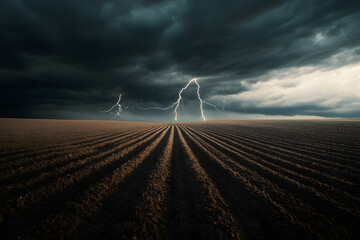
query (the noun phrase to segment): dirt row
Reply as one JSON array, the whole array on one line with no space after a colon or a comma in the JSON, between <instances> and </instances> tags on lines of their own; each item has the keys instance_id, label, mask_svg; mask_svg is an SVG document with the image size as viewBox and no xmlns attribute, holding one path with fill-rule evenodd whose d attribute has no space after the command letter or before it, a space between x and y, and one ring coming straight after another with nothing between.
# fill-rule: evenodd
<instances>
[{"instance_id":1,"label":"dirt row","mask_svg":"<svg viewBox=\"0 0 360 240\"><path fill-rule=\"evenodd\" d=\"M357 130L360 135L360 122L324 121L325 128L319 122L265 121L211 121L204 123L166 124L160 123L98 123L94 122L78 123L50 122L62 129L61 137L50 141L51 137L43 135L41 124L32 127L31 134L41 131L38 138L34 139L36 147L28 152L30 133L24 135L25 142L19 134L13 134L8 141L4 136L0 137L0 215L0 236L5 239L234 239L356 239L359 234L360 206L359 169L354 156L360 153L357 142L353 140L353 146L347 146ZM17 153L10 142L16 142L21 152ZM320 143L318 134L324 134L324 140ZM73 132L83 132L84 139ZM20 126L16 133L25 128ZM307 134L312 141L306 141ZM346 151L340 150L346 144Z\"/></svg>"}]
</instances>

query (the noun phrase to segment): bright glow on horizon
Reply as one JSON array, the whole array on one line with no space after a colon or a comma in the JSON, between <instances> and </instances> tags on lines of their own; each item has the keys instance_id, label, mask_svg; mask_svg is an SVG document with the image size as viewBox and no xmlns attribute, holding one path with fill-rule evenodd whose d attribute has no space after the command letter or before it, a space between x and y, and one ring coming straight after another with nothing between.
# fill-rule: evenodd
<instances>
[{"instance_id":1,"label":"bright glow on horizon","mask_svg":"<svg viewBox=\"0 0 360 240\"><path fill-rule=\"evenodd\" d=\"M314 105L330 111L335 111L339 113L345 113L354 110L360 109L360 63L358 63L328 70L317 69L313 67L290 69L290 70L275 72L270 80L266 81L260 81L256 83L248 85L249 89L248 91L233 95L228 98L232 102L239 102L246 107L258 107L262 108L271 107L291 107L303 105Z\"/></svg>"}]
</instances>

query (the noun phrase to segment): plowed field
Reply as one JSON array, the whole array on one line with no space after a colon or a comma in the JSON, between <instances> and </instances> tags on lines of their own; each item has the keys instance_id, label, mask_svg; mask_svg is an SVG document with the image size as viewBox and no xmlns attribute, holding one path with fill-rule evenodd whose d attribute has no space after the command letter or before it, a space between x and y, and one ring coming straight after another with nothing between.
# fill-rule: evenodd
<instances>
[{"instance_id":1,"label":"plowed field","mask_svg":"<svg viewBox=\"0 0 360 240\"><path fill-rule=\"evenodd\" d=\"M97 121L34 120L0 119L0 239L256 239L360 239L360 120L239 121L214 121L176 124Z\"/></svg>"}]
</instances>

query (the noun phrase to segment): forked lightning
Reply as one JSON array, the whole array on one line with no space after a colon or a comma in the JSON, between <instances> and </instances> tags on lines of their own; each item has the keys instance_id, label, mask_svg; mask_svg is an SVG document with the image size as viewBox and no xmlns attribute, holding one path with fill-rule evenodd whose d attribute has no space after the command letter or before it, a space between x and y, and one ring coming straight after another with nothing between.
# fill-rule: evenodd
<instances>
[{"instance_id":1,"label":"forked lightning","mask_svg":"<svg viewBox=\"0 0 360 240\"><path fill-rule=\"evenodd\" d=\"M183 91L187 89L190 84L194 82L197 86L197 95L200 102L201 119L202 118L205 122L206 120L206 119L204 115L203 104L206 104L213 107L217 110L219 109L216 106L201 99L200 92L200 86L197 80L199 79L197 78L193 78L187 83L185 87L182 88L179 92L177 101L170 105L170 106L162 108L163 107L155 107L141 108L146 110L151 109L168 110L174 107L175 107L173 112L175 115L175 121L177 121L178 117L178 111L177 113L180 104L182 101L182 97L181 95Z\"/></svg>"},{"instance_id":2,"label":"forked lightning","mask_svg":"<svg viewBox=\"0 0 360 240\"><path fill-rule=\"evenodd\" d=\"M110 109L106 110L98 110L101 112L106 112L111 114L115 116L120 116L121 112L123 111L122 108L121 104L120 103L122 95L120 93L118 100ZM111 111L115 108L118 108L115 111L115 113Z\"/></svg>"}]
</instances>

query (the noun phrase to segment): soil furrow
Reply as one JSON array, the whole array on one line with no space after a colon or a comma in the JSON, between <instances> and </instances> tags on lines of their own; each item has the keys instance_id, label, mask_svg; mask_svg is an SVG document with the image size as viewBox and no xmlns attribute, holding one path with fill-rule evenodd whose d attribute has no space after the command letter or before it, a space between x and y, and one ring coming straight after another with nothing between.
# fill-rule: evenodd
<instances>
[{"instance_id":1,"label":"soil furrow","mask_svg":"<svg viewBox=\"0 0 360 240\"><path fill-rule=\"evenodd\" d=\"M126 148L117 153L115 153L99 162L74 173L60 178L50 185L45 186L40 189L33 192L30 192L16 199L5 202L1 208L1 212L13 216L20 212L24 213L37 205L40 208L39 204L43 204L46 199L51 207L56 207L55 203L63 199L66 199L66 196L76 194L82 190L80 189L86 189L88 185L94 183L99 179L110 174L120 166L126 164L127 158L137 155L145 149L147 143L152 143L151 141L158 138L158 136L164 131L161 129L142 140L141 141Z\"/></svg>"},{"instance_id":2,"label":"soil furrow","mask_svg":"<svg viewBox=\"0 0 360 240\"><path fill-rule=\"evenodd\" d=\"M164 207L168 197L168 184L170 169L170 162L172 153L174 138L174 126L172 126L168 137L164 138L154 151L142 165L137 168L127 181L109 201L95 218L88 223L82 225L85 227L80 228L77 235L81 239L133 239L137 238L144 239L163 239L166 235L164 214L166 210Z\"/></svg>"},{"instance_id":3,"label":"soil furrow","mask_svg":"<svg viewBox=\"0 0 360 240\"><path fill-rule=\"evenodd\" d=\"M51 154L56 151L60 151L70 149L74 146L81 146L83 142L84 144L98 141L105 140L108 138L117 136L125 133L120 132L118 133L108 133L97 136L93 139L88 139L88 136L82 136L88 140L83 141L83 138L75 138L81 141L77 142L73 142L73 139L66 139L66 143L62 144L55 141L53 142L49 142L45 148L44 145L41 145L37 148L33 146L23 146L24 150L16 149L12 152L8 152L7 156L2 156L2 161L6 161L6 165L0 167L0 169L10 166L17 166L19 158L33 158L39 155ZM60 141L64 142L64 138Z\"/></svg>"},{"instance_id":4,"label":"soil furrow","mask_svg":"<svg viewBox=\"0 0 360 240\"><path fill-rule=\"evenodd\" d=\"M80 149L84 150L92 147L102 143L109 143L112 139L114 143L117 139L121 139L134 133L138 133L140 131L131 132L133 131L126 131L128 132L123 132L115 134L111 134L100 138L90 142L84 141L85 143L78 144L68 141L68 144L64 147L60 147L48 148L41 152L32 152L19 158L19 156L13 157L17 160L7 162L7 163L2 165L0 169L2 169L0 173L9 169L17 167L21 169L25 168L29 165L40 164L40 162L46 162L51 160L55 158L64 156L64 152L69 154L71 153L76 154L80 151L73 152L74 149ZM147 130L149 129L144 129Z\"/></svg>"},{"instance_id":5,"label":"soil furrow","mask_svg":"<svg viewBox=\"0 0 360 240\"><path fill-rule=\"evenodd\" d=\"M256 240L275 239L358 239L360 216L360 120L224 120L178 123L148 123L144 122L25 119L0 119L0 239L27 239L31 240L54 239L94 240L101 239L252 239Z\"/></svg>"},{"instance_id":6,"label":"soil furrow","mask_svg":"<svg viewBox=\"0 0 360 240\"><path fill-rule=\"evenodd\" d=\"M233 161L225 155L221 153L214 148L199 139L195 139L185 130L184 130L187 134L188 141L193 143L194 148L197 148L204 153L204 157L207 156L207 158L212 160L215 165L218 172L222 172L223 177L228 176L231 178L226 181L234 183L234 182L241 183L240 186L246 189L251 194L261 199L265 202L270 203L274 212L278 219L287 219L287 221L290 225L285 227L300 228L304 231L317 236L321 236L322 232L336 227L336 231L335 234L342 234L344 230L342 226L336 226L330 221L324 221L326 220L323 216L319 215L308 205L304 205L302 202L295 198L290 194L286 193L281 189L256 173L252 170L247 169ZM321 219L323 226L315 226L320 228L318 229L314 229L308 224L312 223L307 221L302 221L295 216L307 216L309 221L312 218ZM211 152L216 152L221 155L222 155L221 160ZM245 182L245 186L241 185ZM285 224L283 220L281 224Z\"/></svg>"},{"instance_id":7,"label":"soil furrow","mask_svg":"<svg viewBox=\"0 0 360 240\"><path fill-rule=\"evenodd\" d=\"M235 128L227 129L229 128L225 128L227 132L239 134L245 137L251 138L256 137L259 141L263 141L266 143L272 144L272 143L287 147L290 149L313 153L316 155L325 157L325 160L330 157L330 159L335 157L335 161L338 158L345 160L354 157L354 151L344 151L349 145L333 144L330 148L329 145L332 145L326 140L327 145L323 144L321 146L315 145L325 141L324 140L324 139L309 144L310 141L309 138L301 139L294 140L292 136L296 134L289 134L289 132L279 132L275 131L265 132L262 128L261 131L256 131L254 136L254 130L248 131L242 128L241 132ZM334 151L334 148L342 148L337 151ZM346 153L350 153L350 155L346 155ZM342 154L345 158L341 158Z\"/></svg>"},{"instance_id":8,"label":"soil furrow","mask_svg":"<svg viewBox=\"0 0 360 240\"><path fill-rule=\"evenodd\" d=\"M183 159L173 159L180 164L187 164L180 169L184 171L178 174L186 174L184 178L192 176L193 182L189 182L188 188L192 191L192 195L197 197L192 198L196 207L193 206L193 209L186 209L182 210L182 206L173 202L174 206L179 208L170 210L172 222L170 225L178 231L171 232L169 238L172 239L189 239L190 237L200 239L243 239L245 236L244 232L241 226L233 216L227 202L223 198L211 179L199 163L196 156L184 138L181 130L177 129L177 136L181 145L181 150L185 156ZM191 211L195 218L191 219L192 225L189 229L189 226L181 217L184 217L184 212L188 212ZM172 201L179 201L177 198Z\"/></svg>"},{"instance_id":9,"label":"soil furrow","mask_svg":"<svg viewBox=\"0 0 360 240\"><path fill-rule=\"evenodd\" d=\"M149 169L158 158L151 158L151 154L154 154L156 149L161 149L161 142L164 141L166 134L169 134L169 125L166 129L161 131L159 136L148 144L144 149L140 151L130 159L114 170L110 176L104 178L99 181L97 181L82 194L74 200L70 199L59 211L50 215L44 219L37 225L34 226L29 232L25 233L25 237L47 239L68 239L74 234L82 223L91 217L92 217L99 213L108 199L112 197L119 189L122 183L131 184L127 187L131 187L130 193L139 192L139 186L144 184L141 177L140 179L136 178L134 185L127 181L132 174L137 173L141 174L145 179L150 174ZM120 196L123 200L131 203L137 200L130 197L125 197L120 192ZM140 168L144 161L148 163L144 168ZM123 211L129 211L128 207L123 208ZM121 214L114 212L118 217L122 217ZM100 235L101 240L104 236ZM155 160L153 161L146 161L148 160Z\"/></svg>"},{"instance_id":10,"label":"soil furrow","mask_svg":"<svg viewBox=\"0 0 360 240\"><path fill-rule=\"evenodd\" d=\"M263 152L264 151L273 153L276 155L283 155L298 159L298 161L304 162L312 167L318 167L323 170L325 167L325 172L329 170L336 171L342 170L345 171L345 175L352 172L356 173L360 173L359 169L344 164L340 161L350 161L349 159L339 158L335 156L329 154L325 155L320 155L317 151L310 152L303 149L294 147L290 145L280 145L276 143L276 140L272 140L268 142L263 141L264 137L260 137L256 135L247 136L243 133L235 134L232 132L220 131L216 131L216 132L202 128L202 132L203 131L217 135L218 134L223 137L229 140L240 142L243 144L251 146L253 148L261 148L257 146L261 146ZM335 158L336 162L329 161L329 158ZM313 157L317 155L321 156L319 158Z\"/></svg>"},{"instance_id":11,"label":"soil furrow","mask_svg":"<svg viewBox=\"0 0 360 240\"><path fill-rule=\"evenodd\" d=\"M115 147L110 147L107 149L103 148L102 150L94 152L87 157L83 159L80 158L60 168L57 168L50 172L43 172L38 176L31 177L31 179L29 175L29 180L23 183L18 183L11 185L3 187L0 195L0 199L5 201L11 198L17 198L31 191L35 191L41 189L45 185L50 185L60 177L64 175L72 175L77 172L87 167L95 165L119 151L121 151L125 148L131 145L140 142L144 138L157 131L162 128L159 128L154 130L143 132L134 136L130 138L125 142L120 144Z\"/></svg>"},{"instance_id":12,"label":"soil furrow","mask_svg":"<svg viewBox=\"0 0 360 240\"><path fill-rule=\"evenodd\" d=\"M355 226L358 219L359 213L356 206L360 206L358 204L353 207L350 207L343 204L335 201L327 196L316 191L316 189L307 187L300 184L278 173L269 170L259 164L250 165L244 164L243 160L242 163L249 168L262 175L276 184L283 189L290 189L288 191L306 203L310 206L313 205L317 211L324 215L339 219L344 224L350 227L350 225L354 231L356 228ZM222 149L222 153L226 153L231 155L232 152L218 144L216 149ZM207 148L210 148L209 144ZM256 167L260 165L260 168Z\"/></svg>"},{"instance_id":13,"label":"soil furrow","mask_svg":"<svg viewBox=\"0 0 360 240\"><path fill-rule=\"evenodd\" d=\"M14 179L22 181L35 176L40 173L48 172L61 167L67 164L75 162L81 159L86 158L93 156L98 152L104 152L125 141L130 140L144 133L150 132L155 130L157 128L139 132L130 133L118 138L110 140L101 144L95 145L90 148L80 149L82 148L75 148L71 151L63 153L57 157L52 159L42 158L34 163L26 167L22 167L16 168L6 172L2 173L0 180L2 186L11 183L12 179Z\"/></svg>"},{"instance_id":14,"label":"soil furrow","mask_svg":"<svg viewBox=\"0 0 360 240\"><path fill-rule=\"evenodd\" d=\"M289 160L277 157L269 154L265 152L247 147L243 144L236 141L230 141L225 138L220 136L216 136L217 139L221 139L222 141L232 145L236 145L236 149L244 155L250 156L250 157L254 158L258 157L264 160L268 160L267 163L272 165L276 167L281 167L281 168L300 173L305 176L313 178L317 180L319 179L324 180L330 183L334 186L341 189L345 189L353 194L354 190L355 183L345 179L312 169L312 168L301 165L293 158Z\"/></svg>"},{"instance_id":15,"label":"soil furrow","mask_svg":"<svg viewBox=\"0 0 360 240\"><path fill-rule=\"evenodd\" d=\"M254 159L249 161L253 163L253 160L265 167L282 174L287 177L300 183L296 185L302 184L306 186L306 188L310 187L315 193L319 188L323 190L323 194L317 193L316 196L322 195L326 195L330 194L336 199L341 202L345 200L349 206L353 206L354 211L356 212L359 205L360 207L360 199L357 198L344 191L344 189L340 190L335 188L331 185L319 181L316 179L322 179L320 176L316 178L312 178L305 176L300 173L302 169L295 171L290 170L281 164L282 159L276 159L281 163L277 164L274 164L273 157L266 154L258 156L260 155L256 154L257 155L248 154L245 152L234 146L234 142L222 141L208 134L202 133L192 130L192 132L198 135L203 136L203 140L204 140L210 143L214 143L219 146L230 154L235 158L239 157L243 157Z\"/></svg>"}]
</instances>

